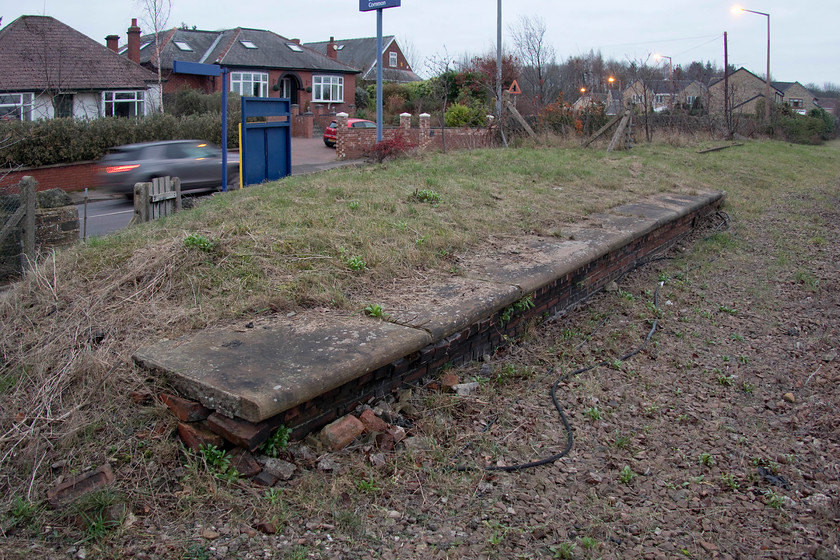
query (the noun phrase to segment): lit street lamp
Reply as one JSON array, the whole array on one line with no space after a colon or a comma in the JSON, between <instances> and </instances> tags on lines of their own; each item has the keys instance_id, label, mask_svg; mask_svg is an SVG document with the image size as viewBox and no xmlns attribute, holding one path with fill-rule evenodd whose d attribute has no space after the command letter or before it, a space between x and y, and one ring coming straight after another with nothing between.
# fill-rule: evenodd
<instances>
[{"instance_id":1,"label":"lit street lamp","mask_svg":"<svg viewBox=\"0 0 840 560\"><path fill-rule=\"evenodd\" d=\"M732 11L737 14L740 13L747 12L767 17L767 59L766 78L765 99L765 118L766 124L770 124L770 93L771 89L770 84L770 14L763 12L751 10L735 6Z\"/></svg>"}]
</instances>

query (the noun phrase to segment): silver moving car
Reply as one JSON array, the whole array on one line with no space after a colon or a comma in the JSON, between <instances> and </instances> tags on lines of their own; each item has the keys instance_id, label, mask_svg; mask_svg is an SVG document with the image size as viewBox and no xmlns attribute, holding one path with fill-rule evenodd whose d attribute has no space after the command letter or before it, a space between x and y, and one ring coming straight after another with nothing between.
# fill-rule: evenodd
<instances>
[{"instance_id":1,"label":"silver moving car","mask_svg":"<svg viewBox=\"0 0 840 560\"><path fill-rule=\"evenodd\" d=\"M204 141L196 140L175 140L132 144L111 148L108 153L100 162L100 171L101 185L106 189L129 196L133 195L134 183L151 181L152 178L166 176L180 178L182 192L202 190L219 190L222 185L222 151L217 147ZM239 187L239 154L231 153L228 158L228 188Z\"/></svg>"}]
</instances>

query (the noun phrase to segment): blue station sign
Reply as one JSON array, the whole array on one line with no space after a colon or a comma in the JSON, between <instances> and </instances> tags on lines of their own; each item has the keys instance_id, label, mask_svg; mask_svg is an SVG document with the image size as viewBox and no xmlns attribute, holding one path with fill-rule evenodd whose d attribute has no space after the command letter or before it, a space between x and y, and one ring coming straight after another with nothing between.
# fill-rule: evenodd
<instances>
[{"instance_id":1,"label":"blue station sign","mask_svg":"<svg viewBox=\"0 0 840 560\"><path fill-rule=\"evenodd\" d=\"M368 11L401 6L401 0L359 0L359 7L360 11Z\"/></svg>"}]
</instances>

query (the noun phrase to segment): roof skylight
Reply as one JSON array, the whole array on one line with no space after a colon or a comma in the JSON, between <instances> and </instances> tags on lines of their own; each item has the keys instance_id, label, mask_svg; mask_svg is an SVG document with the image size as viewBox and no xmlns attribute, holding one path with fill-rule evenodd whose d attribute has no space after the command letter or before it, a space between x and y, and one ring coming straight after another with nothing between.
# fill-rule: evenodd
<instances>
[{"instance_id":1,"label":"roof skylight","mask_svg":"<svg viewBox=\"0 0 840 560\"><path fill-rule=\"evenodd\" d=\"M286 46L291 50L295 52L303 52L303 51L302 47L295 43L286 43Z\"/></svg>"},{"instance_id":2,"label":"roof skylight","mask_svg":"<svg viewBox=\"0 0 840 560\"><path fill-rule=\"evenodd\" d=\"M192 52L193 50L188 43L187 43L183 41L174 41L174 43L180 50L185 51Z\"/></svg>"},{"instance_id":3,"label":"roof skylight","mask_svg":"<svg viewBox=\"0 0 840 560\"><path fill-rule=\"evenodd\" d=\"M248 40L240 40L240 42L245 48L252 49L256 49L258 48L252 41Z\"/></svg>"}]
</instances>

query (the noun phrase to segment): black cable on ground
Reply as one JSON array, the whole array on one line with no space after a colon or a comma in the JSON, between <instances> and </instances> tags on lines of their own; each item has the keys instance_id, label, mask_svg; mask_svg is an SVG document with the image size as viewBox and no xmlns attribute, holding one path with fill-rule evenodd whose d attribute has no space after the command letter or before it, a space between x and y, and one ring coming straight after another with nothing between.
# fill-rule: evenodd
<instances>
[{"instance_id":1,"label":"black cable on ground","mask_svg":"<svg viewBox=\"0 0 840 560\"><path fill-rule=\"evenodd\" d=\"M560 452L544 458L514 465L501 466L489 465L483 467L484 470L510 472L536 467L555 462L568 454L571 450L574 440L571 426L557 397L557 392L559 385L571 377L579 375L587 371L613 363L609 360L605 360L595 364L587 366L561 376L554 381L550 390L551 397L567 435L567 441L565 446ZM638 354L646 347L656 330L658 323L658 316L654 320L651 328L641 345L635 349L621 356L619 360L624 361ZM658 294L665 282L660 282L654 294L654 307L658 313ZM478 467L458 466L454 470L461 471L475 470ZM484 430L487 431L495 422L495 418ZM547 374L551 372L554 368L549 368Z\"/></svg>"}]
</instances>

